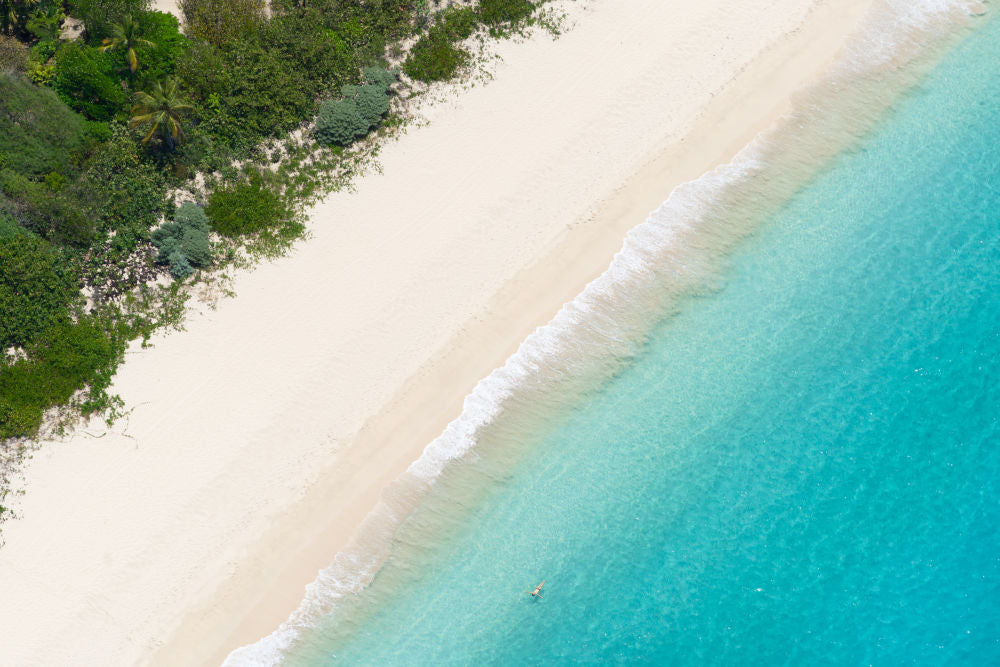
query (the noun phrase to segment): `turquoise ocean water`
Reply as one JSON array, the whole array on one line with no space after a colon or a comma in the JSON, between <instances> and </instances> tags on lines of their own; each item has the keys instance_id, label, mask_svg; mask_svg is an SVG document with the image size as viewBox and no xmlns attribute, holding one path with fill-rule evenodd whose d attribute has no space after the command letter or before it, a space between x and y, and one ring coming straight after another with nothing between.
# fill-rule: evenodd
<instances>
[{"instance_id":1,"label":"turquoise ocean water","mask_svg":"<svg viewBox=\"0 0 1000 667\"><path fill-rule=\"evenodd\" d=\"M979 24L862 139L826 163L814 178L728 249L699 287L671 300L647 338L597 386L492 432L492 443L453 462L396 533L387 560L363 594L343 597L284 647L283 662L293 665L620 663L798 665L1000 664L1000 20ZM525 592L544 579L544 600L533 600Z\"/></svg>"}]
</instances>

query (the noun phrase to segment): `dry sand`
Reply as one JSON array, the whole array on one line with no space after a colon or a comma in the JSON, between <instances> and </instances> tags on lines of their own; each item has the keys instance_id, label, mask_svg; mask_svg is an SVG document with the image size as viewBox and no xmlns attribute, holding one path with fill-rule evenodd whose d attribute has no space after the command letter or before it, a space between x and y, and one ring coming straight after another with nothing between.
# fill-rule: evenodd
<instances>
[{"instance_id":1,"label":"dry sand","mask_svg":"<svg viewBox=\"0 0 1000 667\"><path fill-rule=\"evenodd\" d=\"M153 349L132 349L113 387L134 411L102 439L79 433L65 442L46 443L29 464L20 520L5 525L6 546L0 549L0 665L218 664L229 651L272 631L300 601L305 586L345 542L387 482L399 474L458 412L471 387L606 267L628 228L638 223L677 185L724 161L787 107L789 95L824 67L865 12L870 0L593 0L565 3L573 29L554 41L547 35L501 46L494 79L424 109L431 124L414 129L381 152L384 173L363 177L354 192L332 196L312 212L312 238L283 259L236 278L237 297L189 320L186 332L157 338Z\"/></svg>"},{"instance_id":2,"label":"dry sand","mask_svg":"<svg viewBox=\"0 0 1000 667\"><path fill-rule=\"evenodd\" d=\"M156 11L167 13L171 13L181 19L181 14L178 0L154 0L152 3L152 9Z\"/></svg>"}]
</instances>

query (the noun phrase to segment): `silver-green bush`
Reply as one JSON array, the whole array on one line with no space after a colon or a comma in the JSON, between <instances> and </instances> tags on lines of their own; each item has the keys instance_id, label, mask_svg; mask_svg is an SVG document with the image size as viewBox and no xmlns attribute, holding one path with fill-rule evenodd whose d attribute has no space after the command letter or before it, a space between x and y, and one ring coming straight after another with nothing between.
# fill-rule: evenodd
<instances>
[{"instance_id":1,"label":"silver-green bush","mask_svg":"<svg viewBox=\"0 0 1000 667\"><path fill-rule=\"evenodd\" d=\"M212 250L208 234L210 230L209 219L203 210L194 203L189 202L180 206L175 215L174 221L165 223L152 233L152 240L159 250L157 262L168 265L172 275L177 278L183 278L193 272L193 267L203 267L212 264Z\"/></svg>"},{"instance_id":2,"label":"silver-green bush","mask_svg":"<svg viewBox=\"0 0 1000 667\"><path fill-rule=\"evenodd\" d=\"M380 67L368 67L363 70L365 85L346 85L341 88L342 99L325 101L319 108L314 135L318 142L328 145L347 146L357 138L364 136L381 122L390 107L389 94L391 85L396 79L395 74Z\"/></svg>"},{"instance_id":3,"label":"silver-green bush","mask_svg":"<svg viewBox=\"0 0 1000 667\"><path fill-rule=\"evenodd\" d=\"M348 146L356 137L361 136L367 132L369 124L362 116L355 101L351 99L328 100L320 106L316 123L315 136L318 142L328 145Z\"/></svg>"}]
</instances>

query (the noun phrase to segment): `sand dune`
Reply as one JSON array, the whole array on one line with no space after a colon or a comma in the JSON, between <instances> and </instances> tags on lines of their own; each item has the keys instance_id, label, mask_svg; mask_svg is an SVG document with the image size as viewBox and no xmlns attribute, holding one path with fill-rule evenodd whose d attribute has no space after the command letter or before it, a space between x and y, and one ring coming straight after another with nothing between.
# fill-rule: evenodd
<instances>
[{"instance_id":1,"label":"sand dune","mask_svg":"<svg viewBox=\"0 0 1000 667\"><path fill-rule=\"evenodd\" d=\"M332 195L312 212L312 237L288 257L236 277L237 297L190 318L186 332L156 338L153 349L132 349L114 385L133 412L101 439L80 432L63 442L46 443L28 467L20 520L5 525L6 546L0 549L0 664L216 664L232 649L270 632L298 604L304 586L344 543L379 493L460 410L463 395L607 265L627 229L641 221L676 185L725 160L786 107L789 95L822 68L863 15L869 0L583 0L561 3L573 28L556 40L545 34L500 45L494 81L467 89L444 89L444 99L423 109L430 124L413 128L381 152L382 173L361 178L355 192Z\"/></svg>"}]
</instances>

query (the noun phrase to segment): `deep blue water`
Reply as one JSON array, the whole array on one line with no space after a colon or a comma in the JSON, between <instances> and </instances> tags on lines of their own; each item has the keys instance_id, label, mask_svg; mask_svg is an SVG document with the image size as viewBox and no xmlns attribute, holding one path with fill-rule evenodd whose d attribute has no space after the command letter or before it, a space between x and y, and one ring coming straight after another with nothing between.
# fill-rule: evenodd
<instances>
[{"instance_id":1,"label":"deep blue water","mask_svg":"<svg viewBox=\"0 0 1000 667\"><path fill-rule=\"evenodd\" d=\"M374 601L354 622L340 621L289 659L292 664L496 664L595 663L803 665L1000 664L1000 86L1000 20L965 39L856 149L841 156L730 255L718 290L685 300L626 369L560 419L509 475L494 483L444 536L421 544L417 528L404 529L395 553L366 594ZM416 526L449 505L445 488L413 517ZM544 600L533 600L523 592L544 579Z\"/></svg>"}]
</instances>

